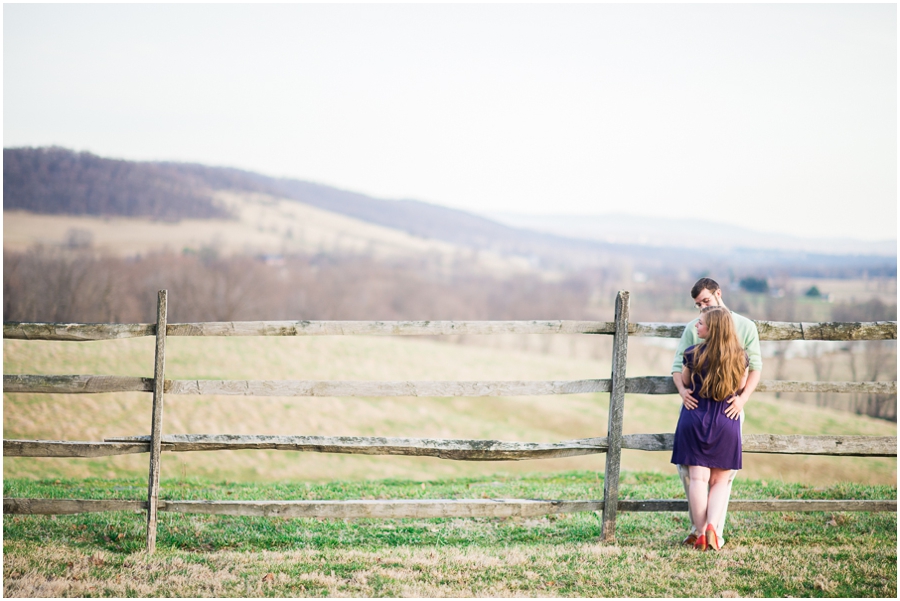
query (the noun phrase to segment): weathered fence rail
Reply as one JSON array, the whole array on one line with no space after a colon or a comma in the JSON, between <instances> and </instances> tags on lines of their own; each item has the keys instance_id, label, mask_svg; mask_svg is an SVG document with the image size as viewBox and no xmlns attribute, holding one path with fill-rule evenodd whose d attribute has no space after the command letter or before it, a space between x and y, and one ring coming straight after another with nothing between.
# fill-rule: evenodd
<instances>
[{"instance_id":1,"label":"weathered fence rail","mask_svg":"<svg viewBox=\"0 0 900 601\"><path fill-rule=\"evenodd\" d=\"M397 336L430 335L549 334L615 334L615 322L557 320L553 321L284 321L177 323L166 325L166 336L302 336L325 335L382 335ZM798 340L822 340L839 341L896 339L897 323L893 321L877 322L828 322L820 323L755 321L761 340L781 341ZM152 336L156 336L157 324L79 324L4 322L3 335L6 339L74 341L93 341ZM678 338L683 334L684 324L662 323L628 323L628 336Z\"/></svg>"},{"instance_id":2,"label":"weathered fence rail","mask_svg":"<svg viewBox=\"0 0 900 601\"><path fill-rule=\"evenodd\" d=\"M165 380L163 386L165 394L186 395L298 396L385 397L392 396L437 397L534 396L610 392L612 379L589 379L566 381L315 381L293 380ZM5 392L87 394L110 392L153 392L153 378L93 375L4 375L3 384ZM820 392L897 394L896 381L859 382L820 382L763 380L755 390L762 392ZM625 394L673 394L677 392L671 377L652 376L625 378Z\"/></svg>"},{"instance_id":3,"label":"weathered fence rail","mask_svg":"<svg viewBox=\"0 0 900 601\"><path fill-rule=\"evenodd\" d=\"M273 517L354 518L372 518L535 517L543 515L605 510L604 500L481 499L417 500L396 500L234 501L175 501L159 500L158 510L162 512ZM843 511L870 512L885 512L896 511L896 501L886 500L731 500L728 511L782 512ZM28 499L6 498L4 502L4 514L36 514L51 515L114 511L147 511L148 501L48 499ZM687 512L687 500L619 500L617 506L619 512Z\"/></svg>"},{"instance_id":4,"label":"weathered fence rail","mask_svg":"<svg viewBox=\"0 0 900 601\"><path fill-rule=\"evenodd\" d=\"M250 449L353 454L430 456L446 459L474 461L482 460L501 461L553 458L602 453L608 452L608 437L587 438L556 443L539 443L486 440L418 439L412 438L250 435L164 435L161 441L162 451L179 452ZM897 455L896 437L745 434L743 438L743 452L748 453L799 454L810 455L889 457ZM96 457L150 452L150 436L130 436L106 439L102 442L77 441L5 440L3 452L5 457ZM672 433L622 435L622 449L650 451L671 451L674 437Z\"/></svg>"},{"instance_id":5,"label":"weathered fence rail","mask_svg":"<svg viewBox=\"0 0 900 601\"><path fill-rule=\"evenodd\" d=\"M685 325L665 323L628 323L629 294L621 291L616 299L616 321L307 321L166 323L167 292L159 291L157 324L75 324L4 322L3 338L25 340L99 341L155 335L154 378L99 375L3 375L4 392L82 394L121 392L153 392L151 435L117 437L99 441L4 440L4 457L98 457L149 452L148 500L21 499L4 497L4 514L63 514L105 511L147 511L147 551L155 550L157 512L295 517L350 518L522 517L585 511L603 511L603 539L614 540L616 514L620 511L687 511L687 500L621 500L618 484L621 450L671 451L673 433L622 435L625 394L676 394L671 376L625 378L628 336L680 338ZM167 336L460 335L464 334L564 334L613 335L612 378L565 381L415 381L165 380L165 341ZM603 500L478 499L466 500L228 501L183 501L159 499L159 459L161 452L266 449L300 452L422 456L468 461L509 461L554 458L606 453ZM422 396L426 397L555 395L610 392L610 406L607 436L550 443L369 437L162 434L164 395L336 396L350 397ZM743 452L843 456L897 457L897 437L744 434ZM897 322L809 323L757 321L760 340L896 340ZM869 500L735 500L728 505L731 511L897 511L897 501ZM811 382L766 380L759 383L757 391L782 392L897 393L897 382Z\"/></svg>"}]
</instances>

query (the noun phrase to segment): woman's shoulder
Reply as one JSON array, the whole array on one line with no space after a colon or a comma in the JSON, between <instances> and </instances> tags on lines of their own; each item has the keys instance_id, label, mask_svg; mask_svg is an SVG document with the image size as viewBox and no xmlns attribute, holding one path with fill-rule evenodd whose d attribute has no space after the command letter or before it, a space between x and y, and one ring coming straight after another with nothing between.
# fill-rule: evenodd
<instances>
[{"instance_id":1,"label":"woman's shoulder","mask_svg":"<svg viewBox=\"0 0 900 601\"><path fill-rule=\"evenodd\" d=\"M690 367L693 362L696 352L700 344L696 344L690 346L686 348L683 354L683 363Z\"/></svg>"}]
</instances>

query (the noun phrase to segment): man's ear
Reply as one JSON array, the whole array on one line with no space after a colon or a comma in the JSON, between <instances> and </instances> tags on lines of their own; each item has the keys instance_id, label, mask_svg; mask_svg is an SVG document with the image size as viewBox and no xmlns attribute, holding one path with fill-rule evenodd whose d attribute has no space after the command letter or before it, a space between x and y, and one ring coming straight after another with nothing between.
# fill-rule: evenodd
<instances>
[{"instance_id":1,"label":"man's ear","mask_svg":"<svg viewBox=\"0 0 900 601\"><path fill-rule=\"evenodd\" d=\"M717 300L721 301L722 293L721 294L721 289L717 289L714 293L717 299Z\"/></svg>"}]
</instances>

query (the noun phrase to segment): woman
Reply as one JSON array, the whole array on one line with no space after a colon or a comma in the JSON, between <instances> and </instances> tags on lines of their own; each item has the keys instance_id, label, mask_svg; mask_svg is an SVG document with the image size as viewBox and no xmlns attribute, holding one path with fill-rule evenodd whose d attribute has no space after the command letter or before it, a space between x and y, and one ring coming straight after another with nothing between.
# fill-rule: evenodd
<instances>
[{"instance_id":1,"label":"woman","mask_svg":"<svg viewBox=\"0 0 900 601\"><path fill-rule=\"evenodd\" d=\"M730 311L720 305L702 308L696 331L704 341L685 350L683 360L682 381L699 404L693 410L683 406L676 429L671 463L687 465L690 477L689 502L693 525L700 534L694 546L702 550L709 548L718 550L721 546L713 524L717 524L727 506L729 491L728 483L731 471L742 468L741 425L736 412L727 410L730 403L743 388L747 382L749 359L738 338Z\"/></svg>"}]
</instances>

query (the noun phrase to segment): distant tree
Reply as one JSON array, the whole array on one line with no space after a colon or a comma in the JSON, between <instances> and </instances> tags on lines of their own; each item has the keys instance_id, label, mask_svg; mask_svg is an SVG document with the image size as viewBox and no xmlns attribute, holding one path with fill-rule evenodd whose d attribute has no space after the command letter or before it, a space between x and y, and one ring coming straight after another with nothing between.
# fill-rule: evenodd
<instances>
[{"instance_id":1,"label":"distant tree","mask_svg":"<svg viewBox=\"0 0 900 601\"><path fill-rule=\"evenodd\" d=\"M822 295L820 291L817 286L813 285L805 293L805 297L816 298L821 298Z\"/></svg>"},{"instance_id":2,"label":"distant tree","mask_svg":"<svg viewBox=\"0 0 900 601\"><path fill-rule=\"evenodd\" d=\"M767 280L763 278L748 277L740 280L739 284L741 288L748 292L755 293L764 293L769 290L769 286Z\"/></svg>"}]
</instances>

